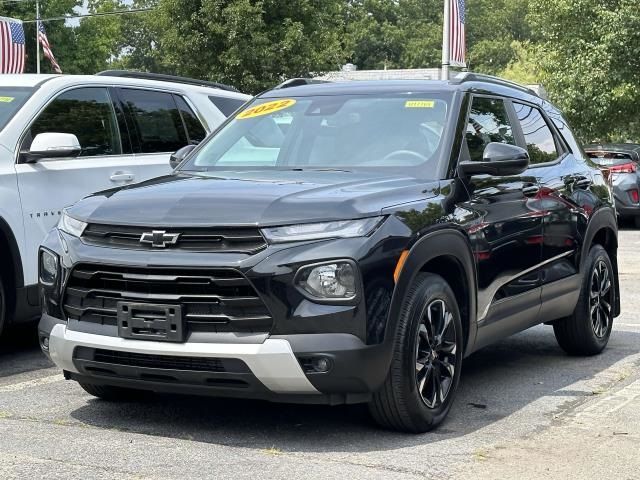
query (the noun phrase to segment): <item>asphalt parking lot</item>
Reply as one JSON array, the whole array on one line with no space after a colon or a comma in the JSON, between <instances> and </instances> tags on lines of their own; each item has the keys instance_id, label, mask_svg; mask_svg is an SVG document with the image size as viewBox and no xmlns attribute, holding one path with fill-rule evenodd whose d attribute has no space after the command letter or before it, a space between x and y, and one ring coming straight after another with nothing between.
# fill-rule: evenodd
<instances>
[{"instance_id":1,"label":"asphalt parking lot","mask_svg":"<svg viewBox=\"0 0 640 480\"><path fill-rule=\"evenodd\" d=\"M473 354L464 364L461 387L454 407L445 423L433 433L415 436L377 430L362 407L318 407L161 396L133 403L112 404L92 398L72 382L63 381L61 374L44 358L32 336L18 331L2 342L0 357L0 478L209 478L459 478L503 478L509 465L519 465L518 477L553 477L554 461L544 462L542 447L561 451L569 433L585 439L612 413L602 407L619 393L636 387L640 375L640 303L635 280L640 277L640 231L626 229L620 232L620 260L623 312L616 322L608 349L600 357L570 358L557 347L551 327L537 327ZM599 441L623 452L618 478L638 478L637 438L633 431L597 432ZM604 467L594 453L592 470L586 460L577 465L588 473ZM523 448L529 448L536 465L519 460ZM636 448L630 457L623 455L626 448ZM635 458L637 463L627 465L628 458ZM572 457L559 459L571 463Z\"/></svg>"}]
</instances>

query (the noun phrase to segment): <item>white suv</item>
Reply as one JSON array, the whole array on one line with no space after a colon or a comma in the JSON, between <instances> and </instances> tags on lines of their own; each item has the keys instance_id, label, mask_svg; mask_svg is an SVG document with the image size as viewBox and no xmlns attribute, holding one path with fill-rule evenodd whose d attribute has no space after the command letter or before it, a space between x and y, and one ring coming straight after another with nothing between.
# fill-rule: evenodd
<instances>
[{"instance_id":1,"label":"white suv","mask_svg":"<svg viewBox=\"0 0 640 480\"><path fill-rule=\"evenodd\" d=\"M0 75L0 334L8 321L27 321L39 315L37 256L38 247L45 235L57 222L64 208L92 192L125 185L170 173L170 154L187 145L197 143L216 128L235 110L251 98L224 85L177 77L109 70L93 76L27 75Z\"/></svg>"}]
</instances>

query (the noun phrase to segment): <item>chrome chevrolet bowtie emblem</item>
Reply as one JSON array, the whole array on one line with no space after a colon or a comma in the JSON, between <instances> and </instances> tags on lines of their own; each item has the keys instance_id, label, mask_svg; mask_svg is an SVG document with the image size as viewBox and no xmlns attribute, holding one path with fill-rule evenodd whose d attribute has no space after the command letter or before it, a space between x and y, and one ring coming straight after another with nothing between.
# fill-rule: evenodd
<instances>
[{"instance_id":1,"label":"chrome chevrolet bowtie emblem","mask_svg":"<svg viewBox=\"0 0 640 480\"><path fill-rule=\"evenodd\" d=\"M161 231L155 230L151 232L146 232L141 235L139 242L141 243L149 244L153 247L158 248L164 248L170 245L175 245L179 239L180 233L168 233L165 231Z\"/></svg>"}]
</instances>

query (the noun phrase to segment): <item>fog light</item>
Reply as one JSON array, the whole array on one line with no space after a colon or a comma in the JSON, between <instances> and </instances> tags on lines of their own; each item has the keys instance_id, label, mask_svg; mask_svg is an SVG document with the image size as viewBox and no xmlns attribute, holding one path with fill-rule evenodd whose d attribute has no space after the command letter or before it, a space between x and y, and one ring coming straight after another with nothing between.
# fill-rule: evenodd
<instances>
[{"instance_id":1,"label":"fog light","mask_svg":"<svg viewBox=\"0 0 640 480\"><path fill-rule=\"evenodd\" d=\"M316 371L320 373L324 373L330 370L331 366L331 363L329 359L324 357L317 357L313 359L313 366L315 370Z\"/></svg>"},{"instance_id":2,"label":"fog light","mask_svg":"<svg viewBox=\"0 0 640 480\"><path fill-rule=\"evenodd\" d=\"M344 261L337 261L337 262L320 265L304 267L299 271L296 281L299 286L306 292L314 297L321 299L338 299L347 300L355 298L356 294L356 273L354 265L350 262Z\"/></svg>"},{"instance_id":3,"label":"fog light","mask_svg":"<svg viewBox=\"0 0 640 480\"><path fill-rule=\"evenodd\" d=\"M41 345L43 350L48 351L49 349L49 338L47 337L42 337L41 341Z\"/></svg>"},{"instance_id":4,"label":"fog light","mask_svg":"<svg viewBox=\"0 0 640 480\"><path fill-rule=\"evenodd\" d=\"M56 282L58 274L58 256L46 249L40 249L40 281L45 285L51 286Z\"/></svg>"},{"instance_id":5,"label":"fog light","mask_svg":"<svg viewBox=\"0 0 640 480\"><path fill-rule=\"evenodd\" d=\"M333 365L331 358L322 356L313 356L309 357L300 357L299 360L303 370L306 373L327 373L332 369Z\"/></svg>"}]
</instances>

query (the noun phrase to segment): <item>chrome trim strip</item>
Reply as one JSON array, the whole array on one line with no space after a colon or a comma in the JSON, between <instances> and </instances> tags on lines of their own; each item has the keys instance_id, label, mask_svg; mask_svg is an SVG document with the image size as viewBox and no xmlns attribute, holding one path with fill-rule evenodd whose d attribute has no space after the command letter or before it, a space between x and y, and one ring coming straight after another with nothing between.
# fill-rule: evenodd
<instances>
[{"instance_id":1,"label":"chrome trim strip","mask_svg":"<svg viewBox=\"0 0 640 480\"><path fill-rule=\"evenodd\" d=\"M541 268L548 264L568 256L572 255L575 251L568 251L546 260L515 275L506 275L505 277L496 279L493 285L489 286L484 292L478 292L478 305L483 304L482 315L478 317L477 322L480 323L485 320L491 306L495 304L493 300L499 289L518 278Z\"/></svg>"},{"instance_id":2,"label":"chrome trim strip","mask_svg":"<svg viewBox=\"0 0 640 480\"><path fill-rule=\"evenodd\" d=\"M253 373L267 388L276 393L299 394L321 394L307 379L287 340L283 339L267 339L262 343L257 344L185 343L175 343L134 340L108 336L90 334L68 330L64 324L58 324L50 331L49 350L52 361L60 368L66 371L79 373L73 362L73 353L76 347L80 346L146 354L227 358L236 358L245 362Z\"/></svg>"}]
</instances>

